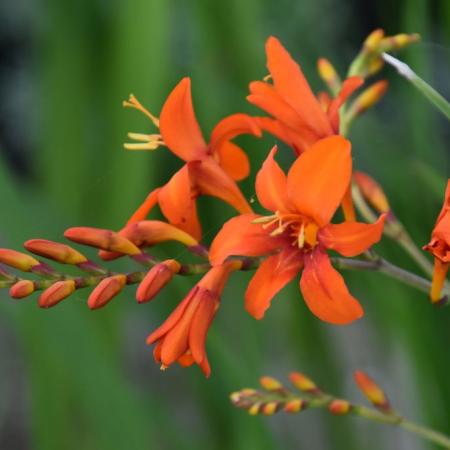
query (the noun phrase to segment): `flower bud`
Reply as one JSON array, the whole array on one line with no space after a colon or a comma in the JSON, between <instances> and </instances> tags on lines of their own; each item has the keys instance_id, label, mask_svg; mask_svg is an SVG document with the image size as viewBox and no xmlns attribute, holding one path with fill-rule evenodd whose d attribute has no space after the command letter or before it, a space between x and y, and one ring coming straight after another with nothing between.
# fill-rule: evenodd
<instances>
[{"instance_id":1,"label":"flower bud","mask_svg":"<svg viewBox=\"0 0 450 450\"><path fill-rule=\"evenodd\" d=\"M24 247L29 251L33 253L53 260L63 264L71 264L76 265L87 261L87 258L78 251L67 245L43 239L33 239L25 242Z\"/></svg>"},{"instance_id":2,"label":"flower bud","mask_svg":"<svg viewBox=\"0 0 450 450\"><path fill-rule=\"evenodd\" d=\"M181 266L176 260L170 259L157 264L151 268L139 285L136 294L136 298L139 303L143 303L152 300L173 278L174 274L178 272Z\"/></svg>"},{"instance_id":3,"label":"flower bud","mask_svg":"<svg viewBox=\"0 0 450 450\"><path fill-rule=\"evenodd\" d=\"M253 404L252 404L248 410L248 413L253 416L259 414L261 411L262 404L261 402L257 402Z\"/></svg>"},{"instance_id":4,"label":"flower bud","mask_svg":"<svg viewBox=\"0 0 450 450\"><path fill-rule=\"evenodd\" d=\"M141 253L140 249L127 238L117 233L110 230L87 227L73 227L65 231L64 236L70 240L81 244L90 246L104 250L130 255L136 255Z\"/></svg>"},{"instance_id":5,"label":"flower bud","mask_svg":"<svg viewBox=\"0 0 450 450\"><path fill-rule=\"evenodd\" d=\"M273 414L279 410L280 404L277 402L271 401L273 402L269 402L263 405L262 409L262 413L267 416L273 415Z\"/></svg>"},{"instance_id":6,"label":"flower bud","mask_svg":"<svg viewBox=\"0 0 450 450\"><path fill-rule=\"evenodd\" d=\"M350 412L351 406L351 405L348 401L339 399L336 399L331 401L328 407L329 410L332 414L337 415L344 415Z\"/></svg>"},{"instance_id":7,"label":"flower bud","mask_svg":"<svg viewBox=\"0 0 450 450\"><path fill-rule=\"evenodd\" d=\"M294 414L299 412L304 409L307 405L306 401L302 399L294 399L289 401L285 404L285 405L283 409L285 412Z\"/></svg>"},{"instance_id":8,"label":"flower bud","mask_svg":"<svg viewBox=\"0 0 450 450\"><path fill-rule=\"evenodd\" d=\"M12 298L19 299L26 297L30 295L34 292L34 285L33 281L29 280L21 280L16 283L10 288L9 293Z\"/></svg>"},{"instance_id":9,"label":"flower bud","mask_svg":"<svg viewBox=\"0 0 450 450\"><path fill-rule=\"evenodd\" d=\"M74 280L61 280L63 281L58 281L53 284L42 293L39 299L39 306L42 308L49 308L55 305L69 296L75 291L76 285Z\"/></svg>"},{"instance_id":10,"label":"flower bud","mask_svg":"<svg viewBox=\"0 0 450 450\"><path fill-rule=\"evenodd\" d=\"M118 274L104 279L97 285L91 293L88 299L88 305L90 309L97 309L102 307L106 305L110 300L121 292L123 288L126 284L127 279L126 275L122 274Z\"/></svg>"},{"instance_id":11,"label":"flower bud","mask_svg":"<svg viewBox=\"0 0 450 450\"><path fill-rule=\"evenodd\" d=\"M367 110L375 105L383 97L386 92L388 88L388 82L385 80L381 80L376 82L362 92L354 101L351 106L350 111L353 117L361 114Z\"/></svg>"},{"instance_id":12,"label":"flower bud","mask_svg":"<svg viewBox=\"0 0 450 450\"><path fill-rule=\"evenodd\" d=\"M260 378L260 385L265 389L269 391L278 391L283 389L283 385L277 380L274 378L268 376L264 376Z\"/></svg>"},{"instance_id":13,"label":"flower bud","mask_svg":"<svg viewBox=\"0 0 450 450\"><path fill-rule=\"evenodd\" d=\"M369 375L362 371L354 371L354 377L355 381L361 391L370 402L376 407L380 409L385 411L389 411L390 407L389 402L385 393L375 382Z\"/></svg>"},{"instance_id":14,"label":"flower bud","mask_svg":"<svg viewBox=\"0 0 450 450\"><path fill-rule=\"evenodd\" d=\"M290 380L296 388L302 391L307 393L316 394L320 393L320 391L314 382L309 378L303 374L298 372L294 372L289 375Z\"/></svg>"},{"instance_id":15,"label":"flower bud","mask_svg":"<svg viewBox=\"0 0 450 450\"><path fill-rule=\"evenodd\" d=\"M363 172L358 171L353 174L353 178L355 182L360 190L363 196L373 207L377 211L381 213L389 213L391 210L388 200L380 184L367 174Z\"/></svg>"},{"instance_id":16,"label":"flower bud","mask_svg":"<svg viewBox=\"0 0 450 450\"><path fill-rule=\"evenodd\" d=\"M368 35L368 36L364 42L363 46L364 50L368 51L369 52L373 52L377 51L378 48L380 43L384 36L384 30L380 29L376 29Z\"/></svg>"},{"instance_id":17,"label":"flower bud","mask_svg":"<svg viewBox=\"0 0 450 450\"><path fill-rule=\"evenodd\" d=\"M336 94L340 90L341 84L341 80L334 67L329 60L321 57L318 61L317 66L318 72L323 81L327 84L333 93Z\"/></svg>"},{"instance_id":18,"label":"flower bud","mask_svg":"<svg viewBox=\"0 0 450 450\"><path fill-rule=\"evenodd\" d=\"M25 272L30 271L32 267L40 264L40 262L34 258L29 255L14 250L8 249L0 249L0 263L2 263L9 266Z\"/></svg>"}]
</instances>

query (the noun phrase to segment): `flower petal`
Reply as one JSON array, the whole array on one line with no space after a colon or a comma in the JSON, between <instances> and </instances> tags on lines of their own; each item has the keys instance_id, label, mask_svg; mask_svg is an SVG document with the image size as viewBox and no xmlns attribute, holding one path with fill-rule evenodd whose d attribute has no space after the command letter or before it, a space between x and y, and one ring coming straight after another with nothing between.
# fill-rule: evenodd
<instances>
[{"instance_id":1,"label":"flower petal","mask_svg":"<svg viewBox=\"0 0 450 450\"><path fill-rule=\"evenodd\" d=\"M211 158L205 158L205 159L188 163L192 180L195 180L196 186L202 194L208 195L219 198L229 204L242 214L248 213L253 211L234 180L222 169L216 161Z\"/></svg>"},{"instance_id":2,"label":"flower petal","mask_svg":"<svg viewBox=\"0 0 450 450\"><path fill-rule=\"evenodd\" d=\"M250 165L249 160L245 152L235 144L229 141L225 141L220 145L216 151L219 158L219 164L226 173L233 179L237 181L244 179L250 174Z\"/></svg>"},{"instance_id":3,"label":"flower petal","mask_svg":"<svg viewBox=\"0 0 450 450\"><path fill-rule=\"evenodd\" d=\"M336 324L347 324L363 316L363 310L360 304L349 292L342 276L331 265L328 255L322 249L317 249L304 258L305 265L300 282L300 287L305 301L311 312L324 321Z\"/></svg>"},{"instance_id":4,"label":"flower petal","mask_svg":"<svg viewBox=\"0 0 450 450\"><path fill-rule=\"evenodd\" d=\"M255 319L262 319L266 311L269 307L274 296L299 273L303 264L303 259L301 253L295 250L287 249L275 255L267 257L259 267L249 283L245 296L245 303L246 309Z\"/></svg>"},{"instance_id":5,"label":"flower petal","mask_svg":"<svg viewBox=\"0 0 450 450\"><path fill-rule=\"evenodd\" d=\"M241 113L237 113L224 118L218 122L211 133L210 146L213 151L224 142L243 134L250 134L261 137L262 133L254 118L246 114Z\"/></svg>"},{"instance_id":6,"label":"flower petal","mask_svg":"<svg viewBox=\"0 0 450 450\"><path fill-rule=\"evenodd\" d=\"M163 139L167 147L183 160L187 161L200 158L206 155L207 146L203 137L194 112L191 93L191 82L189 78L183 78L170 94L163 106L160 116L160 131Z\"/></svg>"},{"instance_id":7,"label":"flower petal","mask_svg":"<svg viewBox=\"0 0 450 450\"><path fill-rule=\"evenodd\" d=\"M382 235L386 214L382 214L375 223L371 224L352 222L345 222L341 224L329 224L319 231L318 239L326 248L334 250L346 257L353 257L365 251L380 240Z\"/></svg>"},{"instance_id":8,"label":"flower petal","mask_svg":"<svg viewBox=\"0 0 450 450\"><path fill-rule=\"evenodd\" d=\"M268 232L264 230L261 224L251 223L260 216L253 214L245 214L233 218L224 224L222 228L216 236L211 245L209 253L211 264L216 265L222 264L228 256L236 255L247 256L259 256L268 254L283 246L286 243L279 237L270 237Z\"/></svg>"},{"instance_id":9,"label":"flower petal","mask_svg":"<svg viewBox=\"0 0 450 450\"><path fill-rule=\"evenodd\" d=\"M352 166L350 142L341 136L332 136L319 141L301 155L293 164L288 174L288 196L299 212L315 220L320 227L328 223L342 200L350 181Z\"/></svg>"},{"instance_id":10,"label":"flower petal","mask_svg":"<svg viewBox=\"0 0 450 450\"><path fill-rule=\"evenodd\" d=\"M293 59L277 38L271 36L266 42L267 66L272 76L275 88L282 96L301 116L306 123L322 137L333 133L327 117L310 88L299 65Z\"/></svg>"},{"instance_id":11,"label":"flower petal","mask_svg":"<svg viewBox=\"0 0 450 450\"><path fill-rule=\"evenodd\" d=\"M263 207L270 211L280 211L284 212L288 210L287 185L287 177L283 171L274 159L274 156L277 151L277 147L274 146L263 164L256 177L256 193L259 201Z\"/></svg>"}]
</instances>

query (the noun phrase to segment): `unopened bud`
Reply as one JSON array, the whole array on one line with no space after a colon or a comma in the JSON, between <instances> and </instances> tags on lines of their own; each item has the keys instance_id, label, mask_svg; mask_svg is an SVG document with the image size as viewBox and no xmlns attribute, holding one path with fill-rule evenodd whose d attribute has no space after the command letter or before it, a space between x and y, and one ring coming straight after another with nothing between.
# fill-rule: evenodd
<instances>
[{"instance_id":1,"label":"unopened bud","mask_svg":"<svg viewBox=\"0 0 450 450\"><path fill-rule=\"evenodd\" d=\"M386 92L388 88L388 82L385 80L381 80L376 82L362 92L354 101L351 106L351 111L353 116L360 115L368 109L374 106L383 97Z\"/></svg>"},{"instance_id":2,"label":"unopened bud","mask_svg":"<svg viewBox=\"0 0 450 450\"><path fill-rule=\"evenodd\" d=\"M40 264L40 262L34 258L29 255L14 250L8 249L0 249L0 263L2 263L9 266L25 272L30 271L32 267Z\"/></svg>"},{"instance_id":3,"label":"unopened bud","mask_svg":"<svg viewBox=\"0 0 450 450\"><path fill-rule=\"evenodd\" d=\"M353 178L355 182L360 190L363 196L372 206L375 210L381 213L389 213L391 210L388 200L380 184L367 174L363 172L358 171L353 174Z\"/></svg>"},{"instance_id":4,"label":"unopened bud","mask_svg":"<svg viewBox=\"0 0 450 450\"><path fill-rule=\"evenodd\" d=\"M19 299L26 297L30 295L34 292L34 283L30 280L21 280L16 283L10 288L9 293L12 298Z\"/></svg>"},{"instance_id":5,"label":"unopened bud","mask_svg":"<svg viewBox=\"0 0 450 450\"><path fill-rule=\"evenodd\" d=\"M97 309L103 307L113 298L120 293L126 284L127 279L126 275L122 274L118 274L104 279L100 282L90 294L87 302L90 309Z\"/></svg>"},{"instance_id":6,"label":"unopened bud","mask_svg":"<svg viewBox=\"0 0 450 450\"><path fill-rule=\"evenodd\" d=\"M181 266L176 260L170 259L157 264L151 268L137 288L136 294L136 298L139 303L143 303L152 300L161 290L165 286L172 280L174 274L178 272Z\"/></svg>"},{"instance_id":7,"label":"unopened bud","mask_svg":"<svg viewBox=\"0 0 450 450\"><path fill-rule=\"evenodd\" d=\"M285 412L290 413L292 414L297 413L304 409L307 405L306 401L302 399L295 399L288 401L285 405L283 409Z\"/></svg>"},{"instance_id":8,"label":"unopened bud","mask_svg":"<svg viewBox=\"0 0 450 450\"><path fill-rule=\"evenodd\" d=\"M304 392L316 394L320 393L320 391L314 382L304 374L298 372L294 372L289 375L289 379L296 388Z\"/></svg>"},{"instance_id":9,"label":"unopened bud","mask_svg":"<svg viewBox=\"0 0 450 450\"><path fill-rule=\"evenodd\" d=\"M49 308L57 304L69 296L75 291L76 286L74 280L62 280L55 283L45 290L41 295L39 299L39 306L42 308Z\"/></svg>"},{"instance_id":10,"label":"unopened bud","mask_svg":"<svg viewBox=\"0 0 450 450\"><path fill-rule=\"evenodd\" d=\"M279 381L272 377L266 376L264 376L260 378L260 385L265 389L269 391L278 391L283 389L283 386Z\"/></svg>"},{"instance_id":11,"label":"unopened bud","mask_svg":"<svg viewBox=\"0 0 450 450\"><path fill-rule=\"evenodd\" d=\"M416 33L414 34L408 34L402 33L396 35L383 38L379 44L379 48L381 52L389 52L395 50L399 50L420 40L420 35Z\"/></svg>"},{"instance_id":12,"label":"unopened bud","mask_svg":"<svg viewBox=\"0 0 450 450\"><path fill-rule=\"evenodd\" d=\"M372 404L376 407L380 409L385 411L389 411L390 407L389 402L385 393L375 382L369 375L362 371L354 371L354 377L355 381L361 391Z\"/></svg>"},{"instance_id":13,"label":"unopened bud","mask_svg":"<svg viewBox=\"0 0 450 450\"><path fill-rule=\"evenodd\" d=\"M350 412L351 406L351 405L348 401L339 399L336 399L331 401L328 407L329 410L332 414L337 415L344 415Z\"/></svg>"},{"instance_id":14,"label":"unopened bud","mask_svg":"<svg viewBox=\"0 0 450 450\"><path fill-rule=\"evenodd\" d=\"M329 60L321 57L318 61L317 66L318 72L323 81L327 84L333 93L336 94L340 90L341 84L341 80L334 67Z\"/></svg>"},{"instance_id":15,"label":"unopened bud","mask_svg":"<svg viewBox=\"0 0 450 450\"><path fill-rule=\"evenodd\" d=\"M43 239L35 239L24 242L24 248L33 253L53 260L63 264L71 264L76 265L87 261L87 258L78 251L67 245Z\"/></svg>"},{"instance_id":16,"label":"unopened bud","mask_svg":"<svg viewBox=\"0 0 450 450\"><path fill-rule=\"evenodd\" d=\"M262 413L267 416L273 415L273 414L279 410L280 406L279 402L269 402L265 404L264 404L262 408Z\"/></svg>"},{"instance_id":17,"label":"unopened bud","mask_svg":"<svg viewBox=\"0 0 450 450\"><path fill-rule=\"evenodd\" d=\"M130 255L136 255L141 253L140 249L135 244L125 237L117 233L110 230L87 227L73 227L65 231L64 236L70 240L85 245L91 246L100 249Z\"/></svg>"},{"instance_id":18,"label":"unopened bud","mask_svg":"<svg viewBox=\"0 0 450 450\"><path fill-rule=\"evenodd\" d=\"M383 39L384 35L384 30L380 29L376 29L368 35L368 36L364 42L363 46L364 50L371 52L373 52L377 50L382 39Z\"/></svg>"},{"instance_id":19,"label":"unopened bud","mask_svg":"<svg viewBox=\"0 0 450 450\"><path fill-rule=\"evenodd\" d=\"M257 403L252 404L248 410L248 413L251 415L256 415L261 412L261 408L262 404L261 402L257 402Z\"/></svg>"}]
</instances>

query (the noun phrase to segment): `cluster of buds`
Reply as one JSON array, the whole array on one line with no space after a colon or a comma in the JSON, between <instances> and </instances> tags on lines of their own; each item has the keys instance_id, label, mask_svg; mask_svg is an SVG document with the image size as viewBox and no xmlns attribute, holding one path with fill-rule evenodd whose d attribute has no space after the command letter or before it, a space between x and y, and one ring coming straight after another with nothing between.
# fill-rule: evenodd
<instances>
[{"instance_id":1,"label":"cluster of buds","mask_svg":"<svg viewBox=\"0 0 450 450\"><path fill-rule=\"evenodd\" d=\"M101 263L93 262L78 250L66 244L40 239L27 240L24 248L33 255L0 248L0 262L27 275L14 275L0 267L0 287L9 287L12 298L24 298L40 290L39 307L53 307L82 288L93 288L87 300L90 309L101 309L129 285L137 285L136 298L141 305L149 302L177 276L202 275L163 324L148 336L147 342L154 346L154 359L164 369L176 362L183 366L198 365L206 376L211 372L205 349L207 333L220 305L222 290L233 271L257 269L245 292L245 308L255 319L262 319L272 300L283 287L300 274L300 290L308 307L317 318L330 323L345 325L363 316L363 307L350 293L343 278L333 265L336 259L345 259L344 267L353 261L360 268L384 232L391 234L400 227L380 186L368 175L353 171L351 145L346 136L350 122L380 100L388 86L384 80L370 85L351 102L351 97L379 67L381 52L400 48L417 40L417 35L385 36L379 29L370 35L345 78L341 79L329 61L320 59L318 70L330 93L315 95L305 78L301 68L277 38L271 36L266 43L268 77L250 83L247 100L267 115L232 114L219 121L206 140L195 115L189 78L183 78L170 93L157 117L132 96L123 105L141 112L149 119L156 134L129 133L129 138L136 142L123 145L128 150L154 150L164 146L183 162L182 167L168 178L166 183L152 190L119 231L85 227L70 228L63 235L72 242L97 249ZM250 161L245 151L234 142L234 138L245 134L259 139L265 132L288 145L296 158L286 173L277 163L277 145L270 150L255 178L255 189L260 205L267 213L257 214L237 183L251 175ZM252 412L274 412L281 408L293 412L324 401L334 414L350 410L350 404L326 396L308 378L294 373L290 380L311 399L277 402L256 402L259 393L238 394L238 403L247 405L252 399ZM210 244L202 242L202 226L196 201L202 196L210 196L225 202L236 211L235 216L225 222ZM185 262L171 257L160 262L146 250L167 241L176 241L189 251L181 253L202 260ZM108 270L105 263L125 256L143 269L124 273ZM262 385L275 396L289 400L289 394L273 380L265 378ZM84 274L73 275L35 257L42 257L62 265L74 266ZM332 221L341 206L345 221L337 224ZM164 220L147 219L158 207ZM358 222L355 205L366 222ZM439 242L430 246L435 250L443 246ZM345 258L329 256L331 250ZM360 189L352 193L351 182ZM401 228L404 243L408 234Z\"/></svg>"}]
</instances>

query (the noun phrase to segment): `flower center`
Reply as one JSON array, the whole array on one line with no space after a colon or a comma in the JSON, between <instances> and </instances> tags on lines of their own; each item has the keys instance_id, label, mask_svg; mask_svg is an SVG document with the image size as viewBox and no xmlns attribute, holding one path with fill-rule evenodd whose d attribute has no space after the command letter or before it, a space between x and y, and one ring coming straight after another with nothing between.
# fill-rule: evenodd
<instances>
[{"instance_id":1,"label":"flower center","mask_svg":"<svg viewBox=\"0 0 450 450\"><path fill-rule=\"evenodd\" d=\"M253 223L257 223L262 224L263 229L270 230L270 236L279 236L283 235L288 237L292 241L292 245L297 247L306 251L312 250L317 244L317 235L319 227L314 221L300 214L290 213L284 213L277 211L274 215L268 216L264 216L254 220Z\"/></svg>"}]
</instances>

